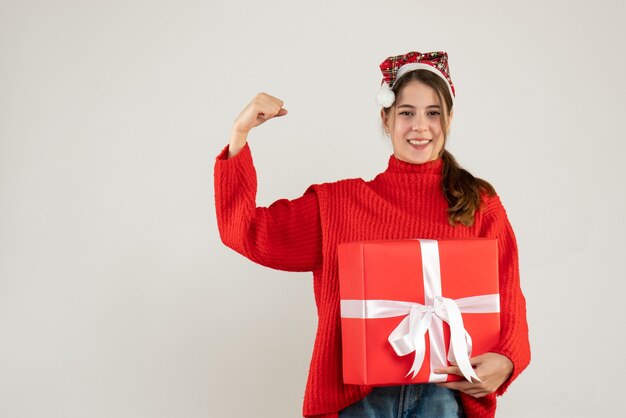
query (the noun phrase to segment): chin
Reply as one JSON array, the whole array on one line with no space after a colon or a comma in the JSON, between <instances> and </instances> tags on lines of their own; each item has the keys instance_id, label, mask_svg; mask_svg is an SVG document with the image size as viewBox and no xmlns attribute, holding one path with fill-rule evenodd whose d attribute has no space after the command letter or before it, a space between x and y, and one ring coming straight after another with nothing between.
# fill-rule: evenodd
<instances>
[{"instance_id":1,"label":"chin","mask_svg":"<svg viewBox=\"0 0 626 418\"><path fill-rule=\"evenodd\" d=\"M438 140L424 149L420 150L416 150L410 145L403 146L394 153L397 159L401 160L408 163L415 164L423 164L438 159L440 152L436 152L437 150Z\"/></svg>"},{"instance_id":2,"label":"chin","mask_svg":"<svg viewBox=\"0 0 626 418\"><path fill-rule=\"evenodd\" d=\"M422 157L418 157L405 155L401 155L395 154L395 155L397 159L407 163L414 164L422 164L431 160L431 158L426 156Z\"/></svg>"}]
</instances>

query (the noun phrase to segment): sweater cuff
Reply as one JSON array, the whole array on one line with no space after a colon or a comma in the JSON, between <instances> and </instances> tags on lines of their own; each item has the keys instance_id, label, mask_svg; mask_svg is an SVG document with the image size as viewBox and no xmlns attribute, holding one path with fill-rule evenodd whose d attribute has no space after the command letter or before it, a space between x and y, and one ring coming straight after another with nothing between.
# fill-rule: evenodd
<instances>
[{"instance_id":1,"label":"sweater cuff","mask_svg":"<svg viewBox=\"0 0 626 418\"><path fill-rule=\"evenodd\" d=\"M236 156L228 158L229 145L225 146L220 152L215 159L214 174L215 190L216 194L223 194L222 189L229 190L228 196L231 196L235 189L252 199L254 199L256 195L257 182L256 173L250 149L247 141L245 145Z\"/></svg>"},{"instance_id":2,"label":"sweater cuff","mask_svg":"<svg viewBox=\"0 0 626 418\"><path fill-rule=\"evenodd\" d=\"M229 145L226 145L220 152L215 159L215 173L229 172L236 175L243 174L243 176L248 178L252 177L256 177L256 173L254 169L253 161L250 148L247 141L243 148L235 156L228 158Z\"/></svg>"},{"instance_id":3,"label":"sweater cuff","mask_svg":"<svg viewBox=\"0 0 626 418\"><path fill-rule=\"evenodd\" d=\"M229 149L229 145L226 145L220 152L217 156L215 160L226 161L237 160L238 158L242 158L251 157L251 153L248 142L246 142L243 148L234 156L230 158L228 156Z\"/></svg>"}]
</instances>

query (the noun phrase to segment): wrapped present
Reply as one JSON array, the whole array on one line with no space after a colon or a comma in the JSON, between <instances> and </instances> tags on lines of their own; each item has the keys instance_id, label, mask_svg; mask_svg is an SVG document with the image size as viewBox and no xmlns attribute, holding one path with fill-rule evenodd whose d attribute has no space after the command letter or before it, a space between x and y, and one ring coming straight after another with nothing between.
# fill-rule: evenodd
<instances>
[{"instance_id":1,"label":"wrapped present","mask_svg":"<svg viewBox=\"0 0 626 418\"><path fill-rule=\"evenodd\" d=\"M435 374L435 369L456 363L467 380L479 380L469 361L471 357L484 353L498 343L500 330L499 307L497 240L482 238L470 239L429 240L417 239L369 241L342 243L338 245L341 310L343 373L344 383L378 386L461 380L457 375Z\"/></svg>"}]
</instances>

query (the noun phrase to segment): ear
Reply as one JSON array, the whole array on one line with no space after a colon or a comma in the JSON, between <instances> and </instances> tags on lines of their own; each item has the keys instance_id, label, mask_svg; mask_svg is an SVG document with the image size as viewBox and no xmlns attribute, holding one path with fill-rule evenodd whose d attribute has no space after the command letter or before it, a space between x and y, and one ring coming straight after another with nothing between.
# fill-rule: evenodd
<instances>
[{"instance_id":1,"label":"ear","mask_svg":"<svg viewBox=\"0 0 626 418\"><path fill-rule=\"evenodd\" d=\"M389 122L389 118L386 113L384 108L381 108L380 115L381 113L381 119L386 132L389 133L390 129Z\"/></svg>"},{"instance_id":2,"label":"ear","mask_svg":"<svg viewBox=\"0 0 626 418\"><path fill-rule=\"evenodd\" d=\"M448 123L448 131L450 127L450 125L451 125L454 113L454 111L451 111L447 121Z\"/></svg>"}]
</instances>

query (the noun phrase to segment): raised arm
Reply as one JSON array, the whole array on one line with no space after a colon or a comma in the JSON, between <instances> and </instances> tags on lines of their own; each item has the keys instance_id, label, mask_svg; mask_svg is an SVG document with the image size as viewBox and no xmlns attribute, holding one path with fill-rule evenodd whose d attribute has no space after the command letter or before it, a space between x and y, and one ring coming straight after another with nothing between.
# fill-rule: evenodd
<instances>
[{"instance_id":1,"label":"raised arm","mask_svg":"<svg viewBox=\"0 0 626 418\"><path fill-rule=\"evenodd\" d=\"M274 117L286 114L286 110L282 108L282 101L263 93L256 96L253 100L241 113L233 125L230 144L221 151L215 162L214 178L215 202L218 227L222 241L228 246L253 261L272 268L290 271L312 271L321 263L321 227L318 200L313 188L309 188L301 197L293 200L281 199L266 207L256 207L257 180L247 136L251 129Z\"/></svg>"}]
</instances>

